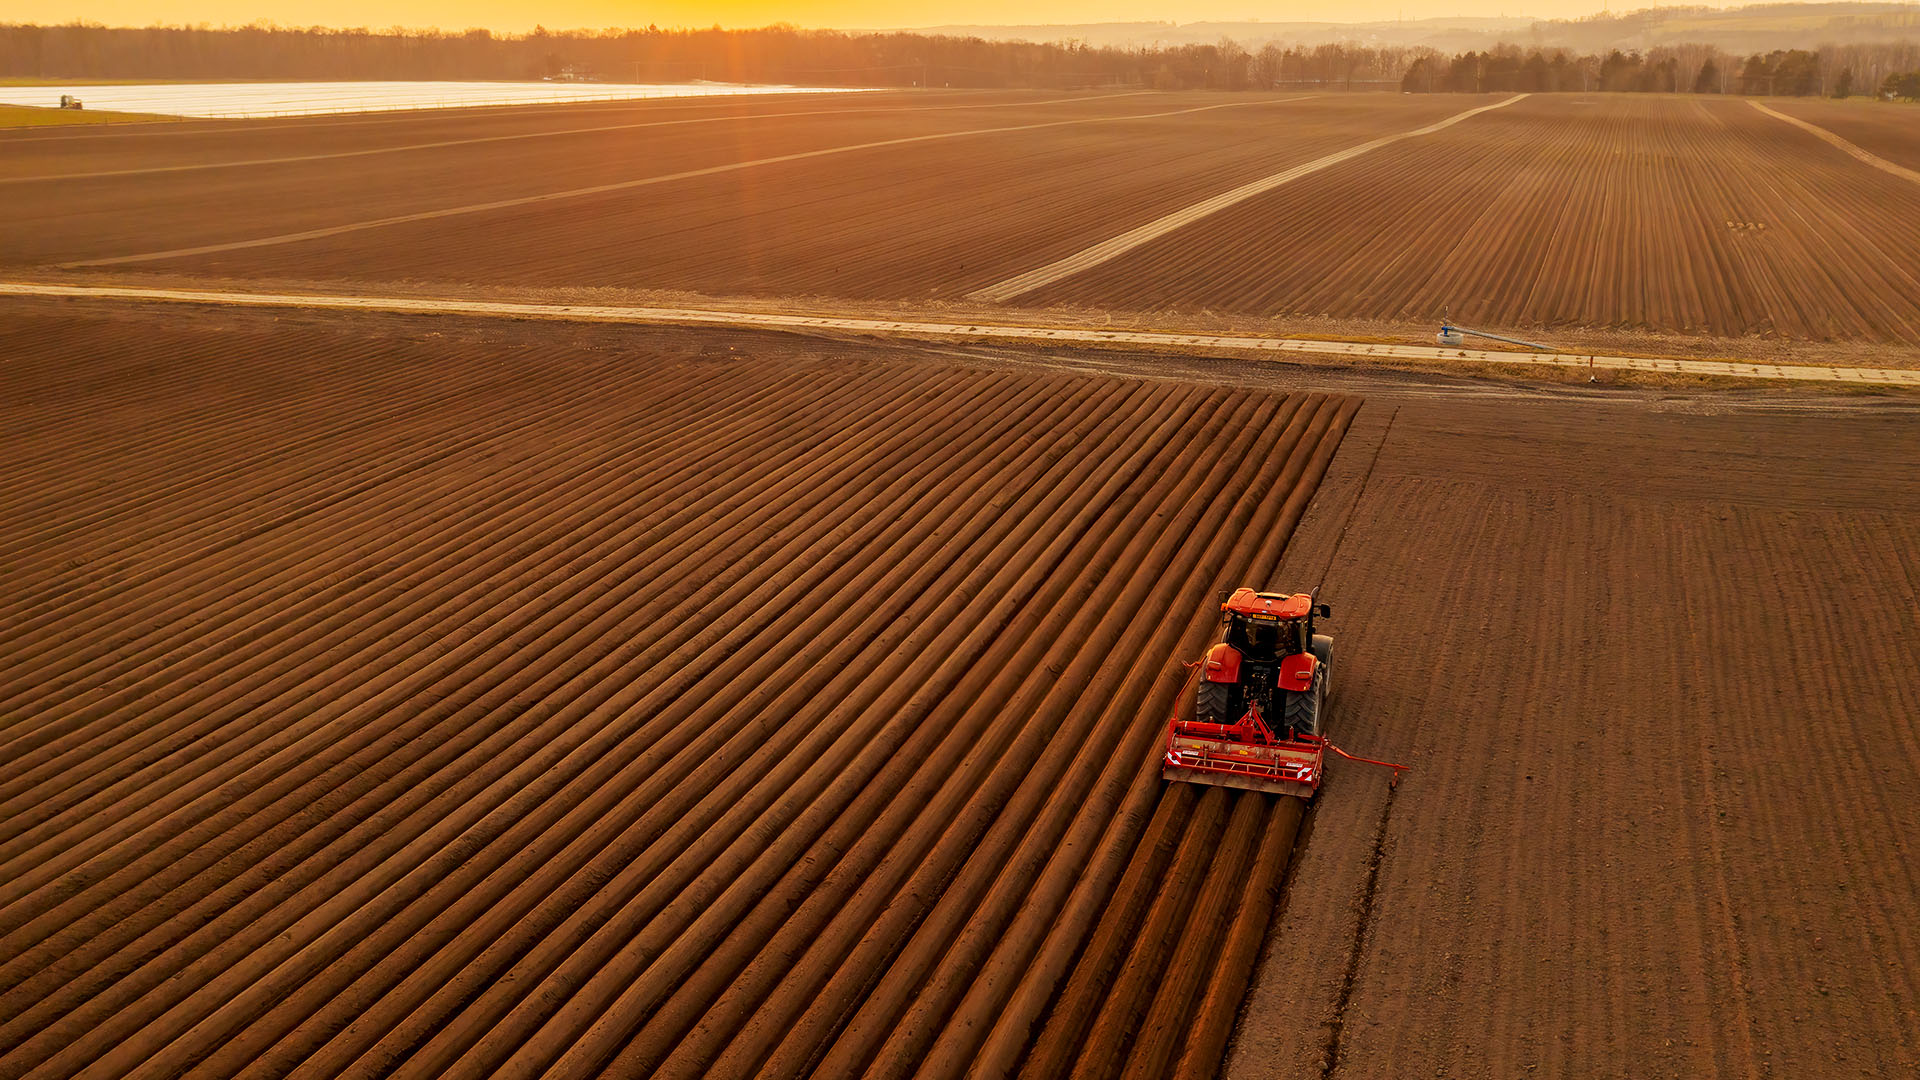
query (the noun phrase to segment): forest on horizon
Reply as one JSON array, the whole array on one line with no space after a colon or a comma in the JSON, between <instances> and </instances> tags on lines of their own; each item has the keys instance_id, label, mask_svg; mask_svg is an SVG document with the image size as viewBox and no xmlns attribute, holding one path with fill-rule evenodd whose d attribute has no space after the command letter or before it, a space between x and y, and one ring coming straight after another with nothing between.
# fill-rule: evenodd
<instances>
[{"instance_id":1,"label":"forest on horizon","mask_svg":"<svg viewBox=\"0 0 1920 1080\"><path fill-rule=\"evenodd\" d=\"M1590 53L1515 45L1447 54L1430 48L1344 44L1245 47L1231 40L1160 47L1096 47L1074 42L1039 43L899 32L851 33L777 26L750 30L626 30L498 35L482 29L459 32L347 29L53 26L0 24L0 77L37 79L268 80L496 80L553 79L641 82L709 81L823 86L1280 90L1305 88L1426 92L1598 90L1803 95L1902 94L1905 76L1920 71L1920 43L1827 46L1736 56L1712 45L1690 44Z\"/></svg>"}]
</instances>

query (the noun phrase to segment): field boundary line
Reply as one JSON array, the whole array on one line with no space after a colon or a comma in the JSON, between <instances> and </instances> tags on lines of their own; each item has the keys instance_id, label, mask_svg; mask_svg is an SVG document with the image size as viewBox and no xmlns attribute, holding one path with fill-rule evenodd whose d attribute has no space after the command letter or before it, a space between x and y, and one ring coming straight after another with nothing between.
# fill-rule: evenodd
<instances>
[{"instance_id":1,"label":"field boundary line","mask_svg":"<svg viewBox=\"0 0 1920 1080\"><path fill-rule=\"evenodd\" d=\"M1482 113L1508 106L1529 95L1520 93L1497 103L1476 107L1420 128L1377 138L1330 154L1240 186L1171 213L1050 264L1023 273L967 294L969 299L987 302L1004 302L1113 259L1186 226L1292 182L1402 140L1431 134Z\"/></svg>"},{"instance_id":2,"label":"field boundary line","mask_svg":"<svg viewBox=\"0 0 1920 1080\"><path fill-rule=\"evenodd\" d=\"M1888 369L1559 353L1513 353L1443 347L1161 331L1126 331L989 323L967 323L844 317L794 312L502 302L401 297L288 294L14 282L0 282L0 296L92 299L559 320L681 326L703 326L804 333L831 331L916 340L977 340L1094 347L1133 346L1180 351L1220 351L1265 354L1297 354L1381 360L1617 370L1765 380L1920 387L1920 370Z\"/></svg>"},{"instance_id":3,"label":"field boundary line","mask_svg":"<svg viewBox=\"0 0 1920 1080\"><path fill-rule=\"evenodd\" d=\"M816 159L853 152L975 136L1005 134L1086 124L1158 119L1224 109L1289 103L1316 96L1304 95L1289 98L1221 103L1154 113L1090 117L909 136L809 150L591 186L424 211L259 238L160 251L60 263L63 268L122 265L280 245L391 226L567 200L728 173L766 166Z\"/></svg>"},{"instance_id":4,"label":"field boundary line","mask_svg":"<svg viewBox=\"0 0 1920 1080\"><path fill-rule=\"evenodd\" d=\"M522 140L665 127L758 120L879 113L917 113L1076 103L1139 95L1143 90L1086 97L1053 98L1036 101L1006 102L889 108L880 106L842 109L822 109L683 118L433 141L335 152L97 171L10 177L0 177L0 185L119 177L310 162Z\"/></svg>"},{"instance_id":5,"label":"field boundary line","mask_svg":"<svg viewBox=\"0 0 1920 1080\"><path fill-rule=\"evenodd\" d=\"M1869 166L1920 185L1920 173L1875 155L1841 136L1825 128L1776 110L1758 101L1749 100L1748 104L1763 113L1803 129Z\"/></svg>"}]
</instances>

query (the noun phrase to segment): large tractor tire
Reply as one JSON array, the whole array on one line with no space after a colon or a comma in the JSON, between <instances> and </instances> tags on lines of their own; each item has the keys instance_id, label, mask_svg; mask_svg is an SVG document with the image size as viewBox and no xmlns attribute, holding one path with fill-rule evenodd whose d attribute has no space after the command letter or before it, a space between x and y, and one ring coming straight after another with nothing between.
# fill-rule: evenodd
<instances>
[{"instance_id":1,"label":"large tractor tire","mask_svg":"<svg viewBox=\"0 0 1920 1080\"><path fill-rule=\"evenodd\" d=\"M1318 669L1312 688L1307 691L1286 691L1283 713L1283 723L1296 734L1320 735L1320 715L1327 683L1328 666L1324 665Z\"/></svg>"},{"instance_id":2,"label":"large tractor tire","mask_svg":"<svg viewBox=\"0 0 1920 1080\"><path fill-rule=\"evenodd\" d=\"M1200 722L1219 724L1232 723L1228 718L1232 685L1201 680L1196 690L1195 719Z\"/></svg>"},{"instance_id":3,"label":"large tractor tire","mask_svg":"<svg viewBox=\"0 0 1920 1080\"><path fill-rule=\"evenodd\" d=\"M1330 635L1314 634L1311 643L1311 651L1320 662L1320 696L1322 709L1331 700L1331 657L1333 649L1333 639Z\"/></svg>"}]
</instances>

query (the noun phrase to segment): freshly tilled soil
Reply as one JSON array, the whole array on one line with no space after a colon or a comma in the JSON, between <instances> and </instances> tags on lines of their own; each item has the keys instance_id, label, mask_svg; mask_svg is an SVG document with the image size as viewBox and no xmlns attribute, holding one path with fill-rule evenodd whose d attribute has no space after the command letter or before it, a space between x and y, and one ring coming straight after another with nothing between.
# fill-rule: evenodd
<instances>
[{"instance_id":1,"label":"freshly tilled soil","mask_svg":"<svg viewBox=\"0 0 1920 1080\"><path fill-rule=\"evenodd\" d=\"M1412 765L1395 790L1375 770L1335 768L1317 799L1224 1073L1230 1077L1539 1076L1897 1076L1916 1072L1920 892L1912 869L1920 793L1920 605L1920 448L1910 407L1722 408L1688 397L1646 404L1549 394L1521 403L1372 395L1282 563L1282 578L1323 577L1340 633L1333 723L1342 743Z\"/></svg>"},{"instance_id":2,"label":"freshly tilled soil","mask_svg":"<svg viewBox=\"0 0 1920 1080\"><path fill-rule=\"evenodd\" d=\"M231 243L456 207L527 198L845 147L935 137L622 189L305 240L131 265L218 276L622 286L715 292L912 298L960 296L1227 188L1384 133L1415 127L1463 109L1462 99L1292 95L1060 93L816 99L694 115L660 104L500 122L495 142L484 125L448 114L440 123L369 120L330 131L309 151L274 129L270 146L255 146L242 123L223 142L195 136L184 149L157 138L103 140L39 165L40 144L19 148L36 175L83 174L64 180L0 179L0 266L18 268ZM276 162L121 175L125 168L171 169L252 161Z\"/></svg>"},{"instance_id":3,"label":"freshly tilled soil","mask_svg":"<svg viewBox=\"0 0 1920 1080\"><path fill-rule=\"evenodd\" d=\"M1768 106L1819 126L1892 163L1909 169L1920 170L1920 110L1910 103L1859 99L1841 101L1797 99L1768 99Z\"/></svg>"},{"instance_id":4,"label":"freshly tilled soil","mask_svg":"<svg viewBox=\"0 0 1920 1080\"><path fill-rule=\"evenodd\" d=\"M1201 1075L1218 1066L1299 825L1298 802L1158 781L1161 726L1225 586L1270 575L1359 404L1358 399L896 362L607 352L238 320L216 332L186 316L135 323L16 308L5 345L7 618L0 740L0 1074L424 1074L893 1075L1041 1069L1057 1058L1080 1075Z\"/></svg>"},{"instance_id":5,"label":"freshly tilled soil","mask_svg":"<svg viewBox=\"0 0 1920 1080\"><path fill-rule=\"evenodd\" d=\"M1806 132L1736 101L1624 94L1536 95L1424 138L1403 141L1254 199L1109 262L1021 297L1019 304L1222 311L1261 315L1385 319L1452 318L1471 326L1652 330L1728 338L1756 336L1912 344L1920 341L1920 186L1869 167Z\"/></svg>"}]
</instances>

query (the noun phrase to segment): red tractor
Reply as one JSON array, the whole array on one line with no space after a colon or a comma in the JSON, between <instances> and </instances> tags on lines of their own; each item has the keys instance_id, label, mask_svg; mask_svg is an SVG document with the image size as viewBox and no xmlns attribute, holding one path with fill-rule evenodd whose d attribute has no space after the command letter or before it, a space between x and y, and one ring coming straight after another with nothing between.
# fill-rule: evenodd
<instances>
[{"instance_id":1,"label":"red tractor","mask_svg":"<svg viewBox=\"0 0 1920 1080\"><path fill-rule=\"evenodd\" d=\"M1315 620L1332 617L1329 605L1316 603L1315 594L1263 593L1240 587L1221 605L1226 634L1196 663L1193 719L1172 719L1162 771L1165 778L1312 798L1319 786L1327 743L1321 727L1330 681L1332 637L1315 632Z\"/></svg>"}]
</instances>

